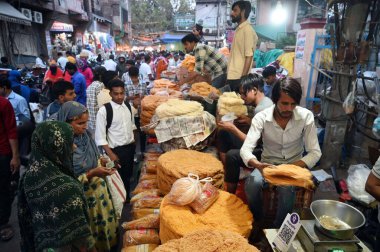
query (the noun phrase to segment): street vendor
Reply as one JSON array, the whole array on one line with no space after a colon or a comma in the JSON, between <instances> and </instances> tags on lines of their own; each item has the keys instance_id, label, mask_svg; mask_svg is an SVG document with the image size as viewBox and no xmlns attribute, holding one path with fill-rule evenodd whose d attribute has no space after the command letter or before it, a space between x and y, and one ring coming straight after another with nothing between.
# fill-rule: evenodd
<instances>
[{"instance_id":1,"label":"street vendor","mask_svg":"<svg viewBox=\"0 0 380 252\"><path fill-rule=\"evenodd\" d=\"M252 118L248 116L244 115L239 117L233 122L226 122L222 121L218 122L218 146L220 158L225 168L225 174L224 178L227 191L235 195L240 173L240 167L245 165L244 164L240 156L240 149L246 138L247 131L243 132L238 126L250 126ZM246 105L251 105L255 107L254 111L254 115L267 108L273 105L273 103L271 99L265 96L263 91L264 83L263 79L251 74L250 74L241 78L241 86L239 92ZM254 153L259 155L261 148L256 148Z\"/></svg>"},{"instance_id":2,"label":"street vendor","mask_svg":"<svg viewBox=\"0 0 380 252\"><path fill-rule=\"evenodd\" d=\"M189 73L188 77L183 80L179 83L181 85L185 83L190 83L195 80L200 76L204 77L211 76L211 84L216 88L220 88L224 86L226 81L227 73L227 62L224 56L220 53L214 48L210 46L206 45L200 43L198 39L195 35L191 33L183 37L181 41L187 53L192 53L195 57L195 71Z\"/></svg>"},{"instance_id":3,"label":"street vendor","mask_svg":"<svg viewBox=\"0 0 380 252\"><path fill-rule=\"evenodd\" d=\"M252 120L251 126L240 152L241 157L245 165L254 169L245 182L245 191L249 206L254 216L254 229L260 230L262 226L263 214L263 201L262 190L268 185L263 178L262 172L264 168L275 165L286 164L291 164L310 169L315 166L321 156L321 152L317 137L317 131L315 126L313 113L307 109L299 106L302 95L302 89L300 83L296 80L292 78L288 78L281 81L276 82L273 88L272 97L273 105L257 114ZM274 226L279 228L282 222L288 213L292 211L295 198L295 191L294 187L284 186L280 186L276 188L279 195L278 210L274 222ZM263 149L260 162L253 153L253 151L262 137ZM303 156L305 150L307 154Z\"/></svg>"},{"instance_id":4,"label":"street vendor","mask_svg":"<svg viewBox=\"0 0 380 252\"><path fill-rule=\"evenodd\" d=\"M365 190L371 195L379 202L380 202L380 158L378 158L378 159L373 167L371 172L368 177L365 186ZM380 251L380 226L378 226L376 233L376 237L375 250L373 251ZM380 223L380 204L378 204L379 213L378 216L378 220Z\"/></svg>"}]
</instances>

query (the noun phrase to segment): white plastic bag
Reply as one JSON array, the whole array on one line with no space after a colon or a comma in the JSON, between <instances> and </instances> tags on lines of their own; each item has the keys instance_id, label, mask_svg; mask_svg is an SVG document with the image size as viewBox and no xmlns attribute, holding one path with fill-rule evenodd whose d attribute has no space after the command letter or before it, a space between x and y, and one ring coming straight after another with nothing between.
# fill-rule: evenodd
<instances>
[{"instance_id":1,"label":"white plastic bag","mask_svg":"<svg viewBox=\"0 0 380 252\"><path fill-rule=\"evenodd\" d=\"M365 185L368 177L371 171L370 170L366 165L362 164L359 164L355 165L351 165L348 170L348 174L347 183L349 192L352 197L367 204L369 204L375 200L372 196L365 191Z\"/></svg>"},{"instance_id":2,"label":"white plastic bag","mask_svg":"<svg viewBox=\"0 0 380 252\"><path fill-rule=\"evenodd\" d=\"M124 184L117 170L115 173L111 175L106 177L106 181L110 192L111 194L112 201L114 206L117 218L120 219L125 201L126 201L127 195Z\"/></svg>"},{"instance_id":3,"label":"white plastic bag","mask_svg":"<svg viewBox=\"0 0 380 252\"><path fill-rule=\"evenodd\" d=\"M199 176L191 173L190 174L189 172L188 177L181 178L177 180L173 183L172 187L168 195L168 199L170 203L183 206L189 204L195 200L200 194L202 190L199 181Z\"/></svg>"},{"instance_id":4,"label":"white plastic bag","mask_svg":"<svg viewBox=\"0 0 380 252\"><path fill-rule=\"evenodd\" d=\"M356 87L355 82L352 82L352 90L347 96L343 104L343 108L346 114L352 114L354 112L355 106L355 101Z\"/></svg>"}]
</instances>

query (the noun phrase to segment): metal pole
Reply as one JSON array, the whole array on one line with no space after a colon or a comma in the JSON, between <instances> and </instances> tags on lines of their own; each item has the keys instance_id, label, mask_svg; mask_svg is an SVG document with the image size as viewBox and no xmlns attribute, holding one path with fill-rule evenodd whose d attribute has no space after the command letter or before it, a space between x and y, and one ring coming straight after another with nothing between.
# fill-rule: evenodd
<instances>
[{"instance_id":1,"label":"metal pole","mask_svg":"<svg viewBox=\"0 0 380 252\"><path fill-rule=\"evenodd\" d=\"M217 46L220 36L220 10L221 0L218 0L217 18L217 37L216 44Z\"/></svg>"}]
</instances>

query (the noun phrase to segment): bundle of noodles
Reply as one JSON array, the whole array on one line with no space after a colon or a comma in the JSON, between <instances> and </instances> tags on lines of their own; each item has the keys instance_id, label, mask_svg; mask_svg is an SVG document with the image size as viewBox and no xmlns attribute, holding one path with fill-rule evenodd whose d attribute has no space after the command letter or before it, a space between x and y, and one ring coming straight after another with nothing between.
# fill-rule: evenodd
<instances>
[{"instance_id":1,"label":"bundle of noodles","mask_svg":"<svg viewBox=\"0 0 380 252\"><path fill-rule=\"evenodd\" d=\"M236 116L247 115L247 108L244 104L244 100L238 95L234 92L225 92L219 97L218 106L217 105L218 110L218 114L222 116L227 114L233 112Z\"/></svg>"},{"instance_id":2,"label":"bundle of noodles","mask_svg":"<svg viewBox=\"0 0 380 252\"><path fill-rule=\"evenodd\" d=\"M185 59L182 61L181 66L188 69L189 72L194 71L195 65L195 57L190 55L186 55Z\"/></svg>"},{"instance_id":3,"label":"bundle of noodles","mask_svg":"<svg viewBox=\"0 0 380 252\"><path fill-rule=\"evenodd\" d=\"M179 90L179 86L167 79L156 79L158 80L154 80L154 88L164 88L176 90Z\"/></svg>"},{"instance_id":4,"label":"bundle of noodles","mask_svg":"<svg viewBox=\"0 0 380 252\"><path fill-rule=\"evenodd\" d=\"M188 234L205 229L210 229L220 231L232 231L237 233L244 237L248 237L252 228L253 217L247 205L245 205L237 196L221 190L218 198L212 206L202 214L198 214L192 210L190 206L178 206L169 203L166 197L164 199L161 205L160 212L160 239L163 244L171 240L180 238Z\"/></svg>"},{"instance_id":5,"label":"bundle of noodles","mask_svg":"<svg viewBox=\"0 0 380 252\"><path fill-rule=\"evenodd\" d=\"M219 96L220 92L220 91L211 85L206 82L200 82L192 84L191 88L189 92L190 95L194 95L206 97L209 96L210 93L218 94Z\"/></svg>"},{"instance_id":6,"label":"bundle of noodles","mask_svg":"<svg viewBox=\"0 0 380 252\"><path fill-rule=\"evenodd\" d=\"M203 108L201 104L195 101L188 101L175 99L171 99L166 102L160 105L156 108L156 115L161 119L179 116L197 116L202 115L203 111Z\"/></svg>"},{"instance_id":7,"label":"bundle of noodles","mask_svg":"<svg viewBox=\"0 0 380 252\"><path fill-rule=\"evenodd\" d=\"M179 91L173 89L159 88L153 88L150 90L150 94L152 95L163 96L169 96L175 98L182 98L182 93Z\"/></svg>"},{"instance_id":8,"label":"bundle of noodles","mask_svg":"<svg viewBox=\"0 0 380 252\"><path fill-rule=\"evenodd\" d=\"M180 178L187 177L189 173L197 174L201 180L210 176L213 180L211 183L218 188L222 188L224 175L222 163L216 158L210 154L191 150L174 150L161 155L158 160L157 179L159 190L160 188L161 193L165 194L169 193L174 182Z\"/></svg>"},{"instance_id":9,"label":"bundle of noodles","mask_svg":"<svg viewBox=\"0 0 380 252\"><path fill-rule=\"evenodd\" d=\"M156 108L161 104L167 101L169 98L168 96L164 96L148 95L143 98L141 102L141 109L140 122L142 126L145 126L151 123L151 119L155 113ZM150 129L148 133L152 135L154 135L154 130Z\"/></svg>"},{"instance_id":10,"label":"bundle of noodles","mask_svg":"<svg viewBox=\"0 0 380 252\"><path fill-rule=\"evenodd\" d=\"M185 235L183 238L172 240L160 246L153 251L158 252L182 252L205 251L230 252L258 252L259 250L255 247L249 244L247 240L237 233L224 230L204 229Z\"/></svg>"},{"instance_id":11,"label":"bundle of noodles","mask_svg":"<svg viewBox=\"0 0 380 252\"><path fill-rule=\"evenodd\" d=\"M265 180L274 185L285 186L293 186L302 187L308 189L314 189L314 184L312 178L312 173L308 169L302 168L298 166L289 164L283 164L281 165L264 168L263 173Z\"/></svg>"}]
</instances>

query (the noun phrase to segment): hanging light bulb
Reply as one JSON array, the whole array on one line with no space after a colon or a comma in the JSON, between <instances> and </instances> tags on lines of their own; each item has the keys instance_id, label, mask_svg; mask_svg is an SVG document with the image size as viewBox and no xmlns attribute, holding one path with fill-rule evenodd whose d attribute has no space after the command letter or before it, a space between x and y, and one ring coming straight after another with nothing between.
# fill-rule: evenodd
<instances>
[{"instance_id":1,"label":"hanging light bulb","mask_svg":"<svg viewBox=\"0 0 380 252\"><path fill-rule=\"evenodd\" d=\"M281 2L282 1L277 1L277 3L275 9L272 11L271 16L271 22L276 25L284 24L287 18L287 12L285 8L283 6Z\"/></svg>"}]
</instances>

